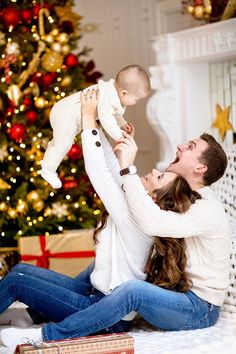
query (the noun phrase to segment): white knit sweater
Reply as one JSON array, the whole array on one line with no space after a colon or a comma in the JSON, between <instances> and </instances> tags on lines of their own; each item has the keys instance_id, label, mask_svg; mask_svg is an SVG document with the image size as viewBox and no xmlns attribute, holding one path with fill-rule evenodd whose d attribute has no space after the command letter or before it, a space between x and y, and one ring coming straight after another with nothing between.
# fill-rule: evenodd
<instances>
[{"instance_id":1,"label":"white knit sweater","mask_svg":"<svg viewBox=\"0 0 236 354\"><path fill-rule=\"evenodd\" d=\"M97 193L103 202L105 207L109 214L106 227L102 230L98 236L98 243L96 249L96 257L94 270L91 275L91 282L94 287L105 294L109 294L111 291L122 283L132 279L139 279L143 280L147 277L144 271L150 248L153 243L153 237L147 236L136 223L129 210L125 195L121 188L121 184L122 180L119 174L120 168L117 160L112 150L110 145L101 131L88 129L83 131L82 138L83 151L86 171Z\"/></svg>"},{"instance_id":2,"label":"white knit sweater","mask_svg":"<svg viewBox=\"0 0 236 354\"><path fill-rule=\"evenodd\" d=\"M186 244L187 248L186 253L188 258L187 271L193 283L192 291L201 298L211 303L219 306L222 305L225 295L229 277L230 243L230 235L228 222L222 205L214 196L212 191L209 187L205 187L197 191L202 195L202 200L197 200L186 213L182 214L161 210L147 194L142 184L138 175L127 175L123 177L124 188L130 211L131 211L135 220L140 226L145 234L165 237L186 238Z\"/></svg>"}]
</instances>

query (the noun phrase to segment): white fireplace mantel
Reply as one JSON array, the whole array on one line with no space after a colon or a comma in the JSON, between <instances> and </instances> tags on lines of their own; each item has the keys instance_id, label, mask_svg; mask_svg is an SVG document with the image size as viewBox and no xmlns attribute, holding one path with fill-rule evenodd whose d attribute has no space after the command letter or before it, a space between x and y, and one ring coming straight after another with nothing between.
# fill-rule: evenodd
<instances>
[{"instance_id":1,"label":"white fireplace mantel","mask_svg":"<svg viewBox=\"0 0 236 354\"><path fill-rule=\"evenodd\" d=\"M156 57L156 65L150 67L151 81L154 93L148 102L147 109L148 120L156 133L160 141L160 155L161 159L157 164L158 169L164 169L173 158L175 154L177 144L199 136L202 132L206 131L212 134L212 119L210 107L210 84L209 63L216 61L220 61L229 60L236 57L236 19L229 20L201 26L178 32L161 35L152 39L152 44Z\"/></svg>"}]
</instances>

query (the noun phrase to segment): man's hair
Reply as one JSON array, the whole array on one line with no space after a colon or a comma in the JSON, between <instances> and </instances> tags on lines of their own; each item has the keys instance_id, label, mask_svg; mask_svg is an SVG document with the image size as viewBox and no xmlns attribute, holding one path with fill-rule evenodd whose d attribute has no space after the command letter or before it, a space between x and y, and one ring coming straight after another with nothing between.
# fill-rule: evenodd
<instances>
[{"instance_id":1,"label":"man's hair","mask_svg":"<svg viewBox=\"0 0 236 354\"><path fill-rule=\"evenodd\" d=\"M227 165L227 157L225 152L222 147L215 139L212 135L205 133L204 133L199 137L206 142L207 142L208 146L205 151L201 154L200 158L200 162L207 166L207 171L204 173L203 178L204 185L208 186L215 182L222 177L226 169Z\"/></svg>"},{"instance_id":2,"label":"man's hair","mask_svg":"<svg viewBox=\"0 0 236 354\"><path fill-rule=\"evenodd\" d=\"M132 65L129 65L125 67L120 70L119 71L116 76L116 81L119 86L123 88L128 88L126 87L133 83L131 82L134 81L136 85L137 84L136 80L137 81L143 86L145 91L149 92L151 88L150 79L147 73L143 67L139 65L135 64Z\"/></svg>"}]
</instances>

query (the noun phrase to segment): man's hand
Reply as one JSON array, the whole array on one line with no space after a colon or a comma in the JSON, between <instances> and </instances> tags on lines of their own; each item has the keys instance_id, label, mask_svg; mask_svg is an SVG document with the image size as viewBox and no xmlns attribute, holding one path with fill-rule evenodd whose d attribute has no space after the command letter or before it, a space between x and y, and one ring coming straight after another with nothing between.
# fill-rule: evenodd
<instances>
[{"instance_id":1,"label":"man's hand","mask_svg":"<svg viewBox=\"0 0 236 354\"><path fill-rule=\"evenodd\" d=\"M114 152L118 158L121 169L123 169L129 167L129 166L134 164L135 159L138 148L132 136L131 136L125 132L123 134L124 136L117 141L115 146L114 148Z\"/></svg>"}]
</instances>

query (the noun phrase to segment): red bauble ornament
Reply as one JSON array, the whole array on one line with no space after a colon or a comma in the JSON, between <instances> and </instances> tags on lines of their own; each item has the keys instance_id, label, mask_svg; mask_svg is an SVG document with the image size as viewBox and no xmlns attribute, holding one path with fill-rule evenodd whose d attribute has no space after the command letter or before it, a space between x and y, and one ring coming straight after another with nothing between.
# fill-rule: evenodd
<instances>
[{"instance_id":1,"label":"red bauble ornament","mask_svg":"<svg viewBox=\"0 0 236 354\"><path fill-rule=\"evenodd\" d=\"M69 67L73 67L77 66L78 62L78 60L77 56L73 55L75 54L70 53L66 55L64 59L64 64Z\"/></svg>"},{"instance_id":2,"label":"red bauble ornament","mask_svg":"<svg viewBox=\"0 0 236 354\"><path fill-rule=\"evenodd\" d=\"M28 97L24 97L23 102L23 104L27 107L28 107L32 105L32 101L31 98Z\"/></svg>"},{"instance_id":3,"label":"red bauble ornament","mask_svg":"<svg viewBox=\"0 0 236 354\"><path fill-rule=\"evenodd\" d=\"M63 185L63 189L66 191L72 188L77 188L78 186L78 182L74 179L65 179L65 181L64 179L62 183Z\"/></svg>"},{"instance_id":4,"label":"red bauble ornament","mask_svg":"<svg viewBox=\"0 0 236 354\"><path fill-rule=\"evenodd\" d=\"M32 22L33 18L33 12L32 8L27 8L29 9L22 9L21 12L21 17L24 23L28 23L27 24Z\"/></svg>"},{"instance_id":5,"label":"red bauble ornament","mask_svg":"<svg viewBox=\"0 0 236 354\"><path fill-rule=\"evenodd\" d=\"M36 122L37 118L37 113L33 110L29 110L31 111L27 111L25 114L26 118L27 118L27 122L30 124L32 124Z\"/></svg>"},{"instance_id":6,"label":"red bauble ornament","mask_svg":"<svg viewBox=\"0 0 236 354\"><path fill-rule=\"evenodd\" d=\"M11 139L17 142L21 142L25 137L26 133L26 129L24 125L22 124L20 124L14 123L8 131L8 132L10 139Z\"/></svg>"},{"instance_id":7,"label":"red bauble ornament","mask_svg":"<svg viewBox=\"0 0 236 354\"><path fill-rule=\"evenodd\" d=\"M57 73L55 72L51 72L53 73L46 73L46 74L42 76L42 85L46 88L48 88L51 84L57 77Z\"/></svg>"},{"instance_id":8,"label":"red bauble ornament","mask_svg":"<svg viewBox=\"0 0 236 354\"><path fill-rule=\"evenodd\" d=\"M68 153L68 158L73 161L77 161L77 160L81 159L81 158L83 155L82 149L80 145L76 144L73 144L71 148Z\"/></svg>"},{"instance_id":9,"label":"red bauble ornament","mask_svg":"<svg viewBox=\"0 0 236 354\"><path fill-rule=\"evenodd\" d=\"M194 0L194 4L195 6L199 6L202 5L203 1L204 0Z\"/></svg>"},{"instance_id":10,"label":"red bauble ornament","mask_svg":"<svg viewBox=\"0 0 236 354\"><path fill-rule=\"evenodd\" d=\"M21 14L19 10L18 10L14 7L8 7L3 11L2 18L4 24L7 28L11 26L15 27L16 26L20 23L21 19Z\"/></svg>"}]
</instances>

